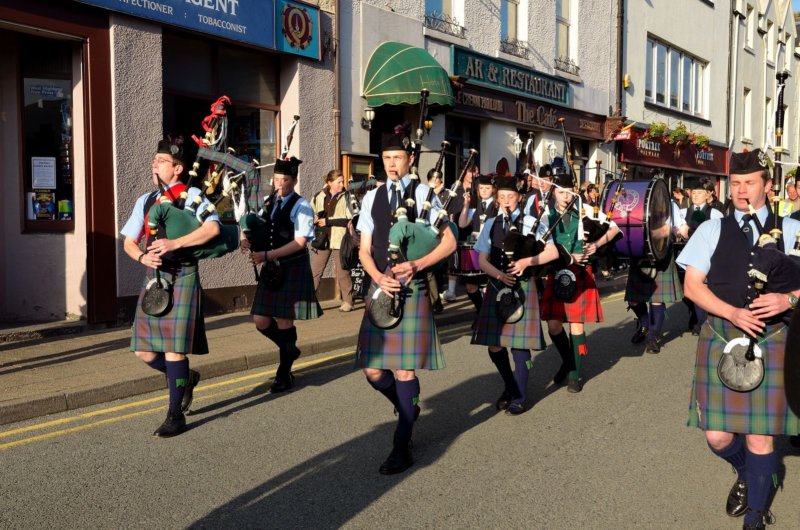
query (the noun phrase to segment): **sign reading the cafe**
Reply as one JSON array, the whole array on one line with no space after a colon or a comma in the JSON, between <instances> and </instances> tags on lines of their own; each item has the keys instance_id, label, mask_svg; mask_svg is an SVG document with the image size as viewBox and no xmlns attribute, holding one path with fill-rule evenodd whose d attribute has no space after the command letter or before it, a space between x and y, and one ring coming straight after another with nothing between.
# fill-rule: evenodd
<instances>
[{"instance_id":1,"label":"sign reading the cafe","mask_svg":"<svg viewBox=\"0 0 800 530\"><path fill-rule=\"evenodd\" d=\"M605 117L562 107L526 98L511 96L468 85L456 93L455 112L487 119L498 119L536 128L560 130L558 118L565 118L565 129L572 135L603 140L603 134Z\"/></svg>"},{"instance_id":2,"label":"sign reading the cafe","mask_svg":"<svg viewBox=\"0 0 800 530\"><path fill-rule=\"evenodd\" d=\"M466 77L470 85L478 85L522 96L551 102L566 106L570 104L569 89L569 83L559 79L516 64L473 52L459 47L451 46L451 71L456 75Z\"/></svg>"}]
</instances>

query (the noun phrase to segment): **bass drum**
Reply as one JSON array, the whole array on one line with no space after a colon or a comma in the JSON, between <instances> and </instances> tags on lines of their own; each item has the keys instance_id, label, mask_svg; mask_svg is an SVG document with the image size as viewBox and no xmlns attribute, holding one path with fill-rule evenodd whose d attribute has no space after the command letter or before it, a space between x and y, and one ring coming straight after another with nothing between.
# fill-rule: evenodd
<instances>
[{"instance_id":1,"label":"bass drum","mask_svg":"<svg viewBox=\"0 0 800 530\"><path fill-rule=\"evenodd\" d=\"M615 250L621 255L634 259L644 260L653 263L659 262L668 256L671 250L671 201L668 187L662 178L652 180L622 181L623 189L618 196L611 218L620 229L624 237L615 242ZM610 210L618 182L607 185L602 202L604 212Z\"/></svg>"}]
</instances>

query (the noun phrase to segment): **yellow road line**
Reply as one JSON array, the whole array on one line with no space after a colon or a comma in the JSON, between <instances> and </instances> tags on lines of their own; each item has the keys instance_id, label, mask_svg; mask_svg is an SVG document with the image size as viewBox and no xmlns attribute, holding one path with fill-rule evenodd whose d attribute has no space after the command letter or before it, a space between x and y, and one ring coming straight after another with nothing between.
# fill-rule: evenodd
<instances>
[{"instance_id":1,"label":"yellow road line","mask_svg":"<svg viewBox=\"0 0 800 530\"><path fill-rule=\"evenodd\" d=\"M99 416L110 414L167 400L168 396L160 396L125 404L101 409L68 417L10 430L0 433L0 439L33 431L62 425ZM274 375L277 369L271 369L212 384L205 384L197 389L198 396L206 391L254 379L259 379ZM295 364L296 369L311 367L352 355L355 350Z\"/></svg>"}]
</instances>

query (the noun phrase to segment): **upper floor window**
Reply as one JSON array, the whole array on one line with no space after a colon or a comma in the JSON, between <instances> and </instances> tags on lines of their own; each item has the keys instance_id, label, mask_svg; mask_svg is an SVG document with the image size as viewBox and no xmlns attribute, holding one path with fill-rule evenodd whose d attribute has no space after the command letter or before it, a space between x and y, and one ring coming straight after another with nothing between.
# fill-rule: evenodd
<instances>
[{"instance_id":1,"label":"upper floor window","mask_svg":"<svg viewBox=\"0 0 800 530\"><path fill-rule=\"evenodd\" d=\"M570 38L570 22L571 18L570 7L570 0L556 0L556 52L557 58L571 59Z\"/></svg>"},{"instance_id":2,"label":"upper floor window","mask_svg":"<svg viewBox=\"0 0 800 530\"><path fill-rule=\"evenodd\" d=\"M646 50L646 62L645 97L647 101L668 107L681 112L700 116L704 115L704 96L706 64L692 56L672 48L665 44L654 39L648 39Z\"/></svg>"},{"instance_id":3,"label":"upper floor window","mask_svg":"<svg viewBox=\"0 0 800 530\"><path fill-rule=\"evenodd\" d=\"M752 49L754 45L755 32L756 24L756 13L752 5L748 5L746 11L746 23L745 42L745 46Z\"/></svg>"},{"instance_id":4,"label":"upper floor window","mask_svg":"<svg viewBox=\"0 0 800 530\"><path fill-rule=\"evenodd\" d=\"M773 22L769 21L767 23L767 31L765 36L766 42L765 50L767 62L775 62L775 46L776 42L775 34L775 30Z\"/></svg>"},{"instance_id":5,"label":"upper floor window","mask_svg":"<svg viewBox=\"0 0 800 530\"><path fill-rule=\"evenodd\" d=\"M519 0L500 0L501 18L501 37L506 40L517 39L518 36L517 27Z\"/></svg>"},{"instance_id":6,"label":"upper floor window","mask_svg":"<svg viewBox=\"0 0 800 530\"><path fill-rule=\"evenodd\" d=\"M462 22L458 22L463 19L463 12L457 12L459 7L463 7L463 4L457 4L457 0L425 0L425 10L424 23L426 27L452 35L463 38L465 37L465 29Z\"/></svg>"}]
</instances>

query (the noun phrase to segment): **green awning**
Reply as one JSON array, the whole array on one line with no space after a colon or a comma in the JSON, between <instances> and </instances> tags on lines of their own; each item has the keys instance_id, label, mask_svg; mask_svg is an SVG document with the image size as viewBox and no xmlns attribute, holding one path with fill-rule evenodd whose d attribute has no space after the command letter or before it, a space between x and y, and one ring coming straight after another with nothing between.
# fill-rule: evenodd
<instances>
[{"instance_id":1,"label":"green awning","mask_svg":"<svg viewBox=\"0 0 800 530\"><path fill-rule=\"evenodd\" d=\"M447 72L434 58L423 49L398 42L386 42L377 47L370 58L366 70L363 86L363 93L369 107L378 107L382 105L418 104L420 100L420 91L424 88L430 91L428 105L454 106L455 102Z\"/></svg>"}]
</instances>

